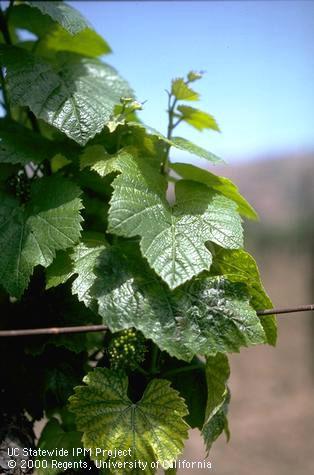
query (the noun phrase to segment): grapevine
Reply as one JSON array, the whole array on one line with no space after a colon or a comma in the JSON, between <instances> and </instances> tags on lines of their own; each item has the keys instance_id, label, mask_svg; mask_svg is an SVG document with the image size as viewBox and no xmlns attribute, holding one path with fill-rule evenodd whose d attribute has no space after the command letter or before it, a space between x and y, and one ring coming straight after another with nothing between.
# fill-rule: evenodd
<instances>
[{"instance_id":1,"label":"grapevine","mask_svg":"<svg viewBox=\"0 0 314 475\"><path fill-rule=\"evenodd\" d=\"M105 473L136 474L139 462L146 464L145 474L153 474L166 461L165 471L180 458L190 428L198 428L204 440L204 453L223 432L229 438L228 411L230 398L228 354L258 344L276 345L277 331L275 315L260 311L272 308L272 303L263 286L254 258L244 248L244 219L257 219L257 214L232 181L215 173L214 165L223 161L215 153L174 134L182 123L209 134L218 132L220 128L212 115L194 106L200 98L196 88L204 73L195 71L173 79L167 92L168 104L165 135L143 123L140 110L149 106L145 98L137 98L131 86L111 65L100 59L111 51L110 46L71 5L65 2L11 1L5 10L0 10L0 70L3 116L0 120L0 336L16 335L0 346L1 402L4 413L1 424L0 447L8 447L12 427L16 428L14 444L47 449L90 450L81 459L95 474L100 473L99 463L109 464ZM209 169L204 170L192 164L174 162L173 149L207 160ZM48 474L72 473L69 456L60 456L61 468ZM124 455L115 460L123 465L113 469L107 453L118 448ZM37 441L33 428L44 416L46 424ZM32 39L25 43L19 36L21 30L28 30ZM3 473L10 473L7 460L0 458ZM99 455L97 447L105 449Z\"/></svg>"}]
</instances>

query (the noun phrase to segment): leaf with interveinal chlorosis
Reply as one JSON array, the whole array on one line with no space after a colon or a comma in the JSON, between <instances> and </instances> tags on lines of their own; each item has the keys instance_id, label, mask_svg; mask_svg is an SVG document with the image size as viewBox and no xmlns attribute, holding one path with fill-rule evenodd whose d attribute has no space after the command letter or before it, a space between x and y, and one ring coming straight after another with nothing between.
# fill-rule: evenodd
<instances>
[{"instance_id":1,"label":"leaf with interveinal chlorosis","mask_svg":"<svg viewBox=\"0 0 314 475\"><path fill-rule=\"evenodd\" d=\"M108 451L115 447L120 449L122 454L110 459L110 471L117 474L137 473L154 474L156 469L151 466L153 462L173 462L183 450L183 441L187 439L189 427L182 418L188 413L184 401L175 390L170 387L170 382L162 379L154 379L148 384L140 401L135 403L130 400L127 394L128 386L128 378L106 368L97 368L84 377L85 386L75 387L75 393L69 398L69 408L75 415L78 430L83 432L82 440L85 448L93 449L91 457L95 463L108 460ZM97 447L103 449L103 454L96 454ZM140 461L146 463L145 469L138 465Z\"/></svg>"},{"instance_id":2,"label":"leaf with interveinal chlorosis","mask_svg":"<svg viewBox=\"0 0 314 475\"><path fill-rule=\"evenodd\" d=\"M145 337L153 340L159 347L178 359L189 361L197 354L207 355L219 352L238 352L241 346L249 346L265 342L265 335L259 319L250 304L246 286L241 283L233 283L223 278L207 278L197 279L180 287L174 291L170 291L167 285L160 280L140 255L137 242L123 240L120 245L109 247L98 256L94 268L97 278L90 292L90 297L97 301L99 314L103 319L103 323L114 332L133 327L141 331Z\"/></svg>"},{"instance_id":3,"label":"leaf with interveinal chlorosis","mask_svg":"<svg viewBox=\"0 0 314 475\"><path fill-rule=\"evenodd\" d=\"M171 90L171 94L174 95L177 100L185 100L194 101L199 99L199 94L191 89L185 82L183 78L177 78L172 81Z\"/></svg>"},{"instance_id":4,"label":"leaf with interveinal chlorosis","mask_svg":"<svg viewBox=\"0 0 314 475\"><path fill-rule=\"evenodd\" d=\"M25 165L31 162L35 163L39 163L46 159L50 159L54 152L54 143L48 140L15 122L5 119L0 119L0 163L20 164Z\"/></svg>"},{"instance_id":5,"label":"leaf with interveinal chlorosis","mask_svg":"<svg viewBox=\"0 0 314 475\"><path fill-rule=\"evenodd\" d=\"M146 131L150 135L156 138L167 145L172 146L178 149L189 153L205 159L209 161L214 164L220 163L224 163L224 161L213 153L208 151L184 138L180 137L173 137L169 139L162 134L156 130L143 124L135 122L128 122L128 126L131 130L135 128L141 129Z\"/></svg>"},{"instance_id":6,"label":"leaf with interveinal chlorosis","mask_svg":"<svg viewBox=\"0 0 314 475\"><path fill-rule=\"evenodd\" d=\"M229 440L229 436L228 425L226 416L227 408L230 398L230 396L227 384L230 374L230 370L227 356L222 353L218 353L214 356L210 356L206 358L206 363L205 370L207 385L207 400L205 420L202 430L202 434L204 439L207 451L209 451L213 442L214 442L221 433L224 429Z\"/></svg>"},{"instance_id":7,"label":"leaf with interveinal chlorosis","mask_svg":"<svg viewBox=\"0 0 314 475\"><path fill-rule=\"evenodd\" d=\"M273 305L271 300L264 289L256 263L253 257L247 252L243 250L230 251L222 249L217 249L214 260L213 267L213 272L217 274L224 275L230 280L236 282L242 282L247 285L251 296L251 304L255 310L271 309ZM260 319L266 335L268 343L274 346L276 344L277 336L277 327L275 315L268 315L266 316L261 316Z\"/></svg>"},{"instance_id":8,"label":"leaf with interveinal chlorosis","mask_svg":"<svg viewBox=\"0 0 314 475\"><path fill-rule=\"evenodd\" d=\"M133 94L128 85L118 74L115 69L101 62L97 59L83 57L72 53L60 53L60 62L58 70L34 55L16 47L3 47L0 51L0 64L6 67L6 82L11 103L29 107L37 118L42 119L61 131L81 145L85 145L90 139L100 132L110 119L112 113L121 96L132 96Z\"/></svg>"},{"instance_id":9,"label":"leaf with interveinal chlorosis","mask_svg":"<svg viewBox=\"0 0 314 475\"><path fill-rule=\"evenodd\" d=\"M0 280L4 288L13 296L20 297L27 286L34 267L40 265L46 267L51 264L57 250L71 247L79 240L81 229L81 222L80 209L83 207L79 198L80 190L73 183L59 176L52 176L34 181L31 190L31 200L26 206L21 206L16 199L8 195L2 194L0 206L0 247L1 251L0 264Z\"/></svg>"},{"instance_id":10,"label":"leaf with interveinal chlorosis","mask_svg":"<svg viewBox=\"0 0 314 475\"><path fill-rule=\"evenodd\" d=\"M44 15L48 15L54 22L58 23L67 31L71 34L74 35L89 27L88 23L78 10L75 9L66 3L62 1L55 1L51 2L43 1L33 1L27 0L23 2L31 7L41 10L39 11Z\"/></svg>"},{"instance_id":11,"label":"leaf with interveinal chlorosis","mask_svg":"<svg viewBox=\"0 0 314 475\"><path fill-rule=\"evenodd\" d=\"M39 468L35 469L38 475L58 475L63 468L52 466L52 460L57 461L58 464L74 462L79 463L82 458L80 455L75 455L78 448L82 448L83 446L81 441L82 433L74 430L65 430L57 419L53 416L46 424L42 432L38 442L38 448L45 452L47 450L53 452L56 448L58 453L54 453L53 457L44 457L37 456L36 459L39 463ZM67 450L69 455L61 455L61 451L62 449L64 454ZM75 449L75 453L73 455L73 449ZM48 467L44 467L47 463Z\"/></svg>"},{"instance_id":12,"label":"leaf with interveinal chlorosis","mask_svg":"<svg viewBox=\"0 0 314 475\"><path fill-rule=\"evenodd\" d=\"M219 192L237 203L239 213L248 218L253 219L258 219L258 216L256 212L253 208L241 194L235 184L227 178L219 176L190 164L180 163L171 163L169 167L184 179L202 183Z\"/></svg>"},{"instance_id":13,"label":"leaf with interveinal chlorosis","mask_svg":"<svg viewBox=\"0 0 314 475\"><path fill-rule=\"evenodd\" d=\"M36 54L46 57L53 57L57 52L66 51L92 57L95 57L110 53L111 50L107 42L91 28L86 28L74 36L69 33L60 26L56 26L56 27L47 32L47 34L41 38L36 47Z\"/></svg>"},{"instance_id":14,"label":"leaf with interveinal chlorosis","mask_svg":"<svg viewBox=\"0 0 314 475\"><path fill-rule=\"evenodd\" d=\"M220 130L215 118L211 115L203 111L196 109L192 107L183 105L178 105L177 109L181 114L181 118L190 125L199 130L208 129L214 130L219 132Z\"/></svg>"},{"instance_id":15,"label":"leaf with interveinal chlorosis","mask_svg":"<svg viewBox=\"0 0 314 475\"><path fill-rule=\"evenodd\" d=\"M233 249L242 247L242 233L241 220L233 202L218 193L211 191L204 185L182 180L176 184L176 203L172 208L165 199L167 181L156 170L143 160L135 158L112 183L114 189L110 203L108 232L126 237L141 236L141 251L157 274L173 289L201 272L210 268L212 260L211 253L204 244L209 241L215 242L223 247Z\"/></svg>"}]
</instances>

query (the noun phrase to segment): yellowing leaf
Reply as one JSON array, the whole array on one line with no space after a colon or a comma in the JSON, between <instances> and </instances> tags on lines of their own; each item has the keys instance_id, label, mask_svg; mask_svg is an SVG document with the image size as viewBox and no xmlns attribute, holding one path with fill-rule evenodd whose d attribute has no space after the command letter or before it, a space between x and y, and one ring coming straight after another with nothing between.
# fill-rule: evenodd
<instances>
[{"instance_id":1,"label":"yellowing leaf","mask_svg":"<svg viewBox=\"0 0 314 475\"><path fill-rule=\"evenodd\" d=\"M118 447L124 455L117 454L114 460L110 459L110 471L116 474L142 473L148 475L155 474L155 469L150 465L154 462L173 462L183 450L183 442L188 436L188 426L182 418L187 415L187 409L183 400L175 390L170 387L170 382L162 379L154 379L148 384L140 401L133 403L127 395L128 383L127 378L105 368L97 368L84 377L85 386L76 387L74 395L70 397L70 410L75 413L78 430L83 432L82 440L85 448L93 449L91 457L94 461L108 461L108 451ZM135 468L139 461L146 463L141 470ZM96 454L96 448L101 448L105 452Z\"/></svg>"}]
</instances>

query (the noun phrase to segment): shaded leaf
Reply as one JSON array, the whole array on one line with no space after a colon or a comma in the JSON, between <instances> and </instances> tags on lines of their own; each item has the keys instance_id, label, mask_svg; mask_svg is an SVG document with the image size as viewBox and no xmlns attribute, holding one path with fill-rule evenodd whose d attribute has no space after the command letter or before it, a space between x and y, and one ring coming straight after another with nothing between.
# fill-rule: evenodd
<instances>
[{"instance_id":1,"label":"shaded leaf","mask_svg":"<svg viewBox=\"0 0 314 475\"><path fill-rule=\"evenodd\" d=\"M25 165L31 162L39 163L46 159L48 159L53 155L54 149L54 143L48 140L15 122L4 119L0 119L0 163L8 163L15 164L19 163Z\"/></svg>"},{"instance_id":2,"label":"shaded leaf","mask_svg":"<svg viewBox=\"0 0 314 475\"><path fill-rule=\"evenodd\" d=\"M68 431L63 428L57 419L53 417L46 424L41 434L38 444L38 448L42 450L47 450L53 452L56 448L59 453L55 453L52 457L37 457L37 461L47 461L49 467L45 468L37 468L35 472L39 475L56 475L64 471L61 465L61 468L52 467L52 460L56 461L61 464L62 463L79 462L80 457L72 455L72 449L82 448L81 439L82 435L81 433L73 430ZM63 456L59 455L62 448L65 452L67 450L69 454L68 456Z\"/></svg>"},{"instance_id":3,"label":"shaded leaf","mask_svg":"<svg viewBox=\"0 0 314 475\"><path fill-rule=\"evenodd\" d=\"M216 355L207 357L205 370L206 376L208 394L205 419L204 425L202 429L202 433L205 443L207 452L209 451L213 443L224 430L226 431L228 439L229 438L228 425L226 417L228 405L230 397L227 384L230 374L230 370L227 356L222 353L217 353Z\"/></svg>"},{"instance_id":4,"label":"shaded leaf","mask_svg":"<svg viewBox=\"0 0 314 475\"><path fill-rule=\"evenodd\" d=\"M0 280L5 289L13 296L20 297L27 286L34 267L40 265L47 267L54 259L56 250L65 249L74 245L79 240L81 227L80 210L82 206L79 198L80 190L72 183L56 175L35 181L32 186L30 203L25 207L20 206L17 200L2 193L0 207L0 248L1 252L0 263Z\"/></svg>"},{"instance_id":5,"label":"shaded leaf","mask_svg":"<svg viewBox=\"0 0 314 475\"><path fill-rule=\"evenodd\" d=\"M200 168L190 164L180 163L174 163L170 165L171 169L181 176L183 179L195 181L206 185L215 190L216 190L237 203L239 213L248 218L253 219L258 219L258 215L252 207L247 201L239 192L235 184L227 178L218 176Z\"/></svg>"},{"instance_id":6,"label":"shaded leaf","mask_svg":"<svg viewBox=\"0 0 314 475\"><path fill-rule=\"evenodd\" d=\"M150 466L152 462L174 461L183 450L183 441L188 437L188 426L182 418L188 413L183 400L174 389L170 387L169 381L153 379L146 388L141 400L135 403L130 400L127 394L128 382L127 378L105 368L98 368L84 377L85 386L76 387L74 395L70 397L70 410L75 413L78 430L83 432L83 443L85 448L93 449L92 460L107 460L108 454L96 456L96 448L100 447L107 451L115 447L127 452L127 456L117 456L111 463L114 473L121 474L132 473L154 474L155 470ZM129 466L136 461L148 462L145 469L136 469ZM120 462L125 464L120 468L114 464Z\"/></svg>"}]
</instances>

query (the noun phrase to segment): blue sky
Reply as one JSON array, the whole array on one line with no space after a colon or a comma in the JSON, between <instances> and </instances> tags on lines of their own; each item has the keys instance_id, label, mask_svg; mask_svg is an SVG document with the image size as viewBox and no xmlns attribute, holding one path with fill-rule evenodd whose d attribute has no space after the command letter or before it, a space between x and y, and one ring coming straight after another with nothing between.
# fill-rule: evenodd
<instances>
[{"instance_id":1,"label":"blue sky","mask_svg":"<svg viewBox=\"0 0 314 475\"><path fill-rule=\"evenodd\" d=\"M115 66L134 88L138 99L142 101L147 100L142 116L144 122L164 132L166 128L166 96L164 92L173 77L182 76L190 70L206 70L206 75L197 85L201 95L199 107L213 114L221 127L222 133L208 132L199 133L187 125L180 126L178 133L221 156L229 162L286 153L314 150L314 1L234 1L208 2L189 1L161 2L79 1L70 3L86 16L97 31L106 38L114 52L105 60Z\"/></svg>"}]
</instances>

